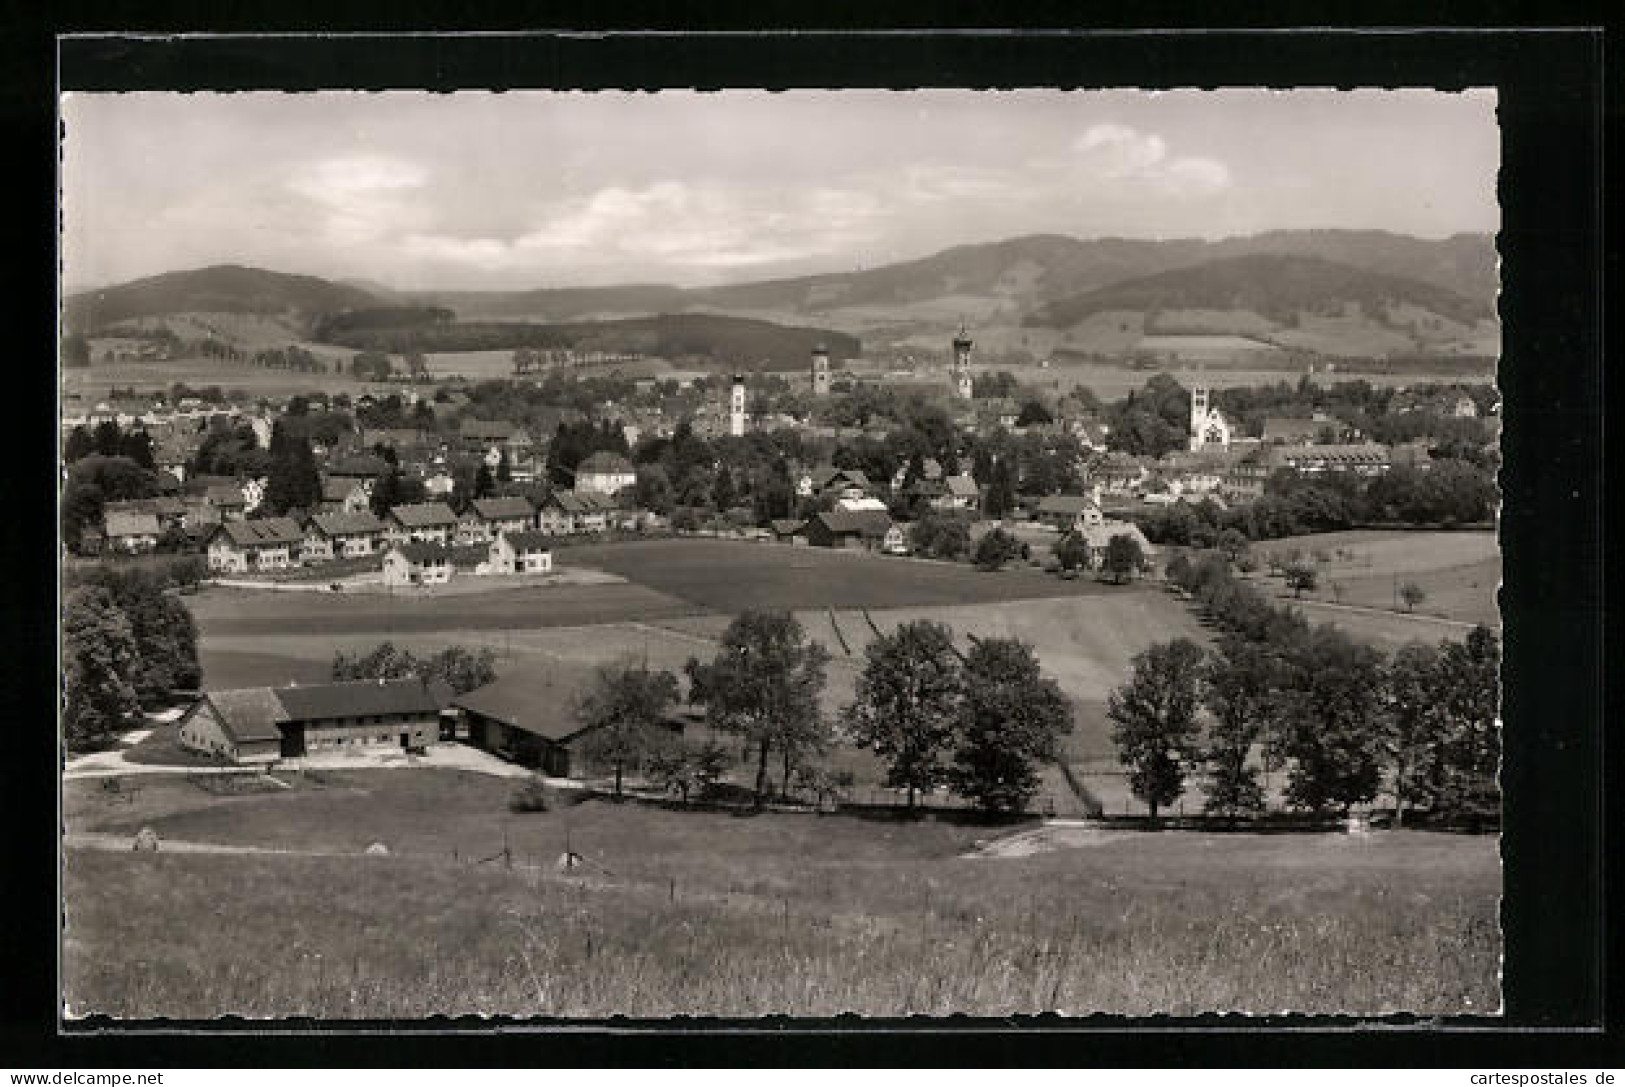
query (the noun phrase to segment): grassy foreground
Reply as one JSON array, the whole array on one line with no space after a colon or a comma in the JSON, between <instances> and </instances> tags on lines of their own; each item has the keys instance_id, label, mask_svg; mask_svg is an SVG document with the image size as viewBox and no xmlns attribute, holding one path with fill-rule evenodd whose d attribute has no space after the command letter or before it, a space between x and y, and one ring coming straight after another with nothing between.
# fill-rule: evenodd
<instances>
[{"instance_id":1,"label":"grassy foreground","mask_svg":"<svg viewBox=\"0 0 1625 1087\"><path fill-rule=\"evenodd\" d=\"M977 843L1020 828L830 817L675 812L602 802L509 820L509 837L526 869L470 863L468 845L497 841L501 815L445 793L411 819L415 832L389 856L221 855L68 851L65 875L64 999L73 1013L144 1017L421 1017L442 1014L545 1016L973 1015L1198 1012L1494 1013L1499 1005L1498 871L1494 840L1398 831L1369 835L1098 834L1071 848L1023 856L968 856ZM167 836L309 849L354 848L386 821L360 815L384 798L368 788L334 790L304 818L300 793L212 801L156 819ZM568 822L572 846L602 866L576 877L552 869ZM80 808L79 826L114 824Z\"/></svg>"}]
</instances>

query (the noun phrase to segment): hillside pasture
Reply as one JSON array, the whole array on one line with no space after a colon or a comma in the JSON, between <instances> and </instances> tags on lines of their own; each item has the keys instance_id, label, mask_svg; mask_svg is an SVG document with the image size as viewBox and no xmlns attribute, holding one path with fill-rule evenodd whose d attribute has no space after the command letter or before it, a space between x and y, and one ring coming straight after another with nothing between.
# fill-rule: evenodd
<instances>
[{"instance_id":1,"label":"hillside pasture","mask_svg":"<svg viewBox=\"0 0 1625 1087\"><path fill-rule=\"evenodd\" d=\"M1261 557L1298 550L1306 561L1312 561L1320 574L1317 589L1304 595L1303 600L1398 612L1397 619L1407 617L1397 589L1407 582L1415 582L1428 596L1415 608L1415 616L1465 624L1501 625L1495 596L1503 573L1497 536L1493 531L1438 532L1389 530L1360 530L1295 537L1256 544L1253 550ZM1391 629L1354 616L1344 616L1342 621L1369 628L1374 633ZM1277 595L1291 596L1279 581L1271 580L1268 587ZM1331 618L1335 608L1320 609ZM1417 629L1425 637L1425 626Z\"/></svg>"},{"instance_id":2,"label":"hillside pasture","mask_svg":"<svg viewBox=\"0 0 1625 1087\"><path fill-rule=\"evenodd\" d=\"M1404 832L1369 835L1075 834L1047 852L988 847L1027 827L942 820L907 821L766 814L750 818L592 801L555 812L513 816L504 809L511 783L454 773L377 771L327 775L322 785L222 799L176 778L146 786L125 815L97 815L70 799L70 831L96 827L123 835L150 823L166 838L353 853L383 840L389 857L68 851L64 877L63 997L72 1015L209 1018L220 1015L370 1018L473 1014L566 1017L701 1015L968 1015L1320 1011L1362 1015L1493 1013L1499 1005L1498 873L1494 840ZM592 863L584 875L566 876L551 867L567 843ZM506 840L518 867L469 863L499 851ZM297 930L263 923L266 916L298 918Z\"/></svg>"}]
</instances>

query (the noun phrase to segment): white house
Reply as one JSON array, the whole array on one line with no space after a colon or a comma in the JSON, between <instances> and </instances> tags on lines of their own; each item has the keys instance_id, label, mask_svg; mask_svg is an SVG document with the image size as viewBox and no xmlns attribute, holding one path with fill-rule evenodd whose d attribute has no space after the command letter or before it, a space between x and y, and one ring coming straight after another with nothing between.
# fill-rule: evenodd
<instances>
[{"instance_id":1,"label":"white house","mask_svg":"<svg viewBox=\"0 0 1625 1087\"><path fill-rule=\"evenodd\" d=\"M443 544L414 541L389 545L384 555L382 566L383 585L397 587L447 583L451 578L452 568L449 551Z\"/></svg>"},{"instance_id":2,"label":"white house","mask_svg":"<svg viewBox=\"0 0 1625 1087\"><path fill-rule=\"evenodd\" d=\"M466 544L491 542L501 532L523 532L534 525L535 510L529 499L521 496L476 499L472 501L468 510L458 519L457 532L458 541Z\"/></svg>"},{"instance_id":3,"label":"white house","mask_svg":"<svg viewBox=\"0 0 1625 1087\"><path fill-rule=\"evenodd\" d=\"M552 558L549 537L539 532L531 531L499 532L489 547L489 570L493 573L550 573L552 569Z\"/></svg>"},{"instance_id":4,"label":"white house","mask_svg":"<svg viewBox=\"0 0 1625 1087\"><path fill-rule=\"evenodd\" d=\"M304 544L305 534L296 522L288 518L263 518L221 522L207 538L208 565L211 571L231 573L285 569L293 565Z\"/></svg>"},{"instance_id":5,"label":"white house","mask_svg":"<svg viewBox=\"0 0 1625 1087\"><path fill-rule=\"evenodd\" d=\"M386 525L369 511L351 513L338 512L313 515L307 521L305 539L302 554L305 561L323 561L335 558L352 558L370 556L378 552L384 543Z\"/></svg>"},{"instance_id":6,"label":"white house","mask_svg":"<svg viewBox=\"0 0 1625 1087\"><path fill-rule=\"evenodd\" d=\"M636 472L631 462L619 454L601 451L593 454L581 462L576 469L575 488L576 492L612 495L622 489L636 484Z\"/></svg>"}]
</instances>

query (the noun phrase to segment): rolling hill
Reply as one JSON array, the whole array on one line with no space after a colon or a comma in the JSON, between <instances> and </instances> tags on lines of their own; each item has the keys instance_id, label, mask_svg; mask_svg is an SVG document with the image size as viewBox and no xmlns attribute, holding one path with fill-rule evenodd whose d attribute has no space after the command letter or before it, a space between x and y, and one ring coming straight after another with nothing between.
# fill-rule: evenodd
<instances>
[{"instance_id":1,"label":"rolling hill","mask_svg":"<svg viewBox=\"0 0 1625 1087\"><path fill-rule=\"evenodd\" d=\"M64 323L71 331L94 332L122 322L148 317L189 313L232 313L314 315L379 305L379 299L365 290L315 277L233 265L219 265L196 270L166 273L64 298Z\"/></svg>"},{"instance_id":2,"label":"rolling hill","mask_svg":"<svg viewBox=\"0 0 1625 1087\"><path fill-rule=\"evenodd\" d=\"M1100 313L1206 310L1251 312L1279 325L1295 326L1301 314L1340 315L1349 303L1357 304L1365 318L1384 324L1391 310L1409 306L1467 326L1495 316L1489 303L1420 280L1368 271L1351 265L1316 257L1256 254L1220 259L1193 266L1136 278L1049 302L1028 316L1027 324L1038 327L1067 328Z\"/></svg>"}]
</instances>

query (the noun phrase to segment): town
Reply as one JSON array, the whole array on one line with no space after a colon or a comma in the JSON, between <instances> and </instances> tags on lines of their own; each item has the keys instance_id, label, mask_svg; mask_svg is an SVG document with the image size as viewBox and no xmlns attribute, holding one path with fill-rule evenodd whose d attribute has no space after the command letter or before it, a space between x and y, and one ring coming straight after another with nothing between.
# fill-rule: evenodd
<instances>
[{"instance_id":1,"label":"town","mask_svg":"<svg viewBox=\"0 0 1625 1087\"><path fill-rule=\"evenodd\" d=\"M784 154L727 167L780 178L762 189L692 174L635 185L641 153L584 190L550 167L481 203L491 224L520 209L535 221L502 238L437 234L503 171L469 125L429 124L491 175L436 189L457 165L441 151L317 154L271 179L167 202L178 176L113 190L69 153L66 189L159 203L124 232L74 234L59 345L63 993L66 1017L408 1019L446 1015L544 1017L1281 1013L1470 1015L1500 1002L1500 339L1494 235L1479 222L1217 234L1218 193L1251 193L1226 166L1102 114L1080 127L1064 96L1011 122L1025 165L872 174L845 137L824 139L813 171L773 123L759 135ZM446 98L447 115L580 120L607 108L677 160L748 100L723 93L692 103L656 96ZM241 150L238 102L90 99L73 107L194 133ZM870 152L929 133L953 147L955 111L1007 106L947 96L937 118L880 95L848 118L876 122ZM1158 210L1139 236L1042 234L1049 211L1098 199ZM1493 129L1493 108L1446 95L1428 151ZM418 104L387 96L329 107L389 131ZM313 141L331 126L303 100L261 104ZM242 226L240 244L195 220L211 207ZM980 193L1016 184L1046 197L990 204ZM1154 107L1204 117L1209 100L1174 95ZM1493 184L1493 152L1472 151L1472 185Z\"/></svg>"}]
</instances>

